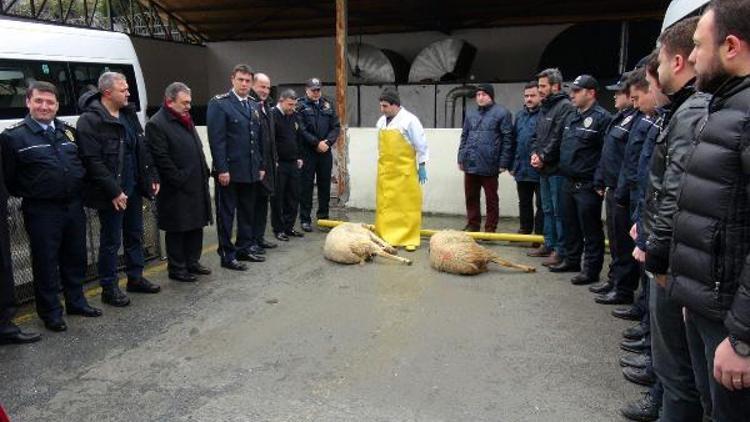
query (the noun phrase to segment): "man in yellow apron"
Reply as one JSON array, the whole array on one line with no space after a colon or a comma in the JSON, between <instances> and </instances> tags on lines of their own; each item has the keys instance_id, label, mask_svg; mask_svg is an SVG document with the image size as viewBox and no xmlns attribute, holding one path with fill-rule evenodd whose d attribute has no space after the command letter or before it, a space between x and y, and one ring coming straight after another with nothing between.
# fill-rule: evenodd
<instances>
[{"instance_id":1,"label":"man in yellow apron","mask_svg":"<svg viewBox=\"0 0 750 422\"><path fill-rule=\"evenodd\" d=\"M428 158L428 149L423 127L418 118L401 106L399 95L395 90L387 89L381 95L379 99L382 116L377 123L379 143L378 174L376 196L376 210L375 227L377 234L393 246L402 246L408 251L414 251L420 244L422 193L420 185L428 181L425 165Z\"/></svg>"}]
</instances>

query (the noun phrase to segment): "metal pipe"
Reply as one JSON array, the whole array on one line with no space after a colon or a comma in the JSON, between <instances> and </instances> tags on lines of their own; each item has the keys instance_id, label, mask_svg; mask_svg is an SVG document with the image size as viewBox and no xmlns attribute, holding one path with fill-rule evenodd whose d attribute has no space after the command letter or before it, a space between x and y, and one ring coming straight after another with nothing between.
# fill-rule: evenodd
<instances>
[{"instance_id":1,"label":"metal pipe","mask_svg":"<svg viewBox=\"0 0 750 422\"><path fill-rule=\"evenodd\" d=\"M530 235L510 233L497 233L475 232L467 232L468 235L477 240L485 240L502 241L517 242L540 243L544 242L543 236L539 235ZM324 220L322 219L317 221L318 226L322 227L331 228L335 227L343 223L342 221L330 220ZM439 231L437 230L420 230L420 235L424 237L430 237ZM374 225L366 225L370 230L374 230Z\"/></svg>"}]
</instances>

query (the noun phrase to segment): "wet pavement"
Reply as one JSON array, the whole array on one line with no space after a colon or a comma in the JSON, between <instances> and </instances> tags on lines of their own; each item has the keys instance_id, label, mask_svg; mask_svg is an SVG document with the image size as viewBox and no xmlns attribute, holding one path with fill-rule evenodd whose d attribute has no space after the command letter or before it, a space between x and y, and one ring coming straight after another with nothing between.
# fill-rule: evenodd
<instances>
[{"instance_id":1,"label":"wet pavement","mask_svg":"<svg viewBox=\"0 0 750 422\"><path fill-rule=\"evenodd\" d=\"M179 283L168 280L163 264L150 268L148 278L164 286L160 295L132 295L132 305L122 309L104 307L105 315L99 319L67 318L69 331L58 335L44 330L37 318L21 318L25 328L42 331L45 339L33 345L0 347L0 401L16 421L620 421L618 409L626 401L637 399L642 388L625 382L618 367L620 332L631 324L609 316L612 307L597 305L586 288L573 286L567 281L572 275L553 275L526 255L528 244L482 243L517 263L539 266L536 274L524 274L496 267L474 278L437 273L429 267L426 244L415 253L401 252L416 262L410 267L379 259L362 266L341 266L322 259L323 232L316 232L271 249L266 263L250 264L249 272L239 273L221 269L214 249L215 233L207 229L203 262L215 271L197 283ZM453 217L425 217L424 228L462 228L463 220ZM372 223L373 213L352 210L337 217ZM502 231L515 232L517 221L502 220ZM101 307L98 296L90 302Z\"/></svg>"}]
</instances>

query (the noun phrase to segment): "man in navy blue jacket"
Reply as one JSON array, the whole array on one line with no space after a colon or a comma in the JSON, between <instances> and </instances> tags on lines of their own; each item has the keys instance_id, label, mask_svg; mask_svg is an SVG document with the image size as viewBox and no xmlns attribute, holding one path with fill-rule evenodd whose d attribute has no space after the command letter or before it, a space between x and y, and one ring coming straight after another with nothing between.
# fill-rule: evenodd
<instances>
[{"instance_id":1,"label":"man in navy blue jacket","mask_svg":"<svg viewBox=\"0 0 750 422\"><path fill-rule=\"evenodd\" d=\"M486 219L484 228L486 232L495 232L499 217L498 178L499 174L505 171L513 164L513 126L512 115L506 108L494 103L494 87L490 84L479 84L475 96L478 107L477 111L467 115L463 126L457 159L459 169L465 173L464 181L467 215L466 231L479 231L481 223L480 198L481 190L484 189L486 201Z\"/></svg>"},{"instance_id":2,"label":"man in navy blue jacket","mask_svg":"<svg viewBox=\"0 0 750 422\"><path fill-rule=\"evenodd\" d=\"M530 164L529 158L531 154L531 142L540 113L541 98L538 91L538 84L535 80L527 84L524 89L524 108L517 113L514 128L514 140L515 158L511 173L516 180L519 203L520 226L519 233L526 234L543 234L543 214L541 208L539 173ZM534 210L534 197L536 197L536 214ZM547 249L547 255L552 251Z\"/></svg>"}]
</instances>

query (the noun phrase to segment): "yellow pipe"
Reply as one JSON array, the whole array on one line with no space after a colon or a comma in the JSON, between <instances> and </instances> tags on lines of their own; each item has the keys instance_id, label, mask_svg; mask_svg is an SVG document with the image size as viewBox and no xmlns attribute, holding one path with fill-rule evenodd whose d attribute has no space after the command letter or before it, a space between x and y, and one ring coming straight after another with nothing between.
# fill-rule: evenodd
<instances>
[{"instance_id":1,"label":"yellow pipe","mask_svg":"<svg viewBox=\"0 0 750 422\"><path fill-rule=\"evenodd\" d=\"M506 241L515 242L542 243L544 242L543 236L539 235L514 234L510 233L497 233L475 232L466 232L473 238L479 240ZM342 221L330 220L324 220L322 219L317 221L318 226L322 227L333 228L343 223ZM429 237L438 232L437 230L420 230L420 235L424 237ZM374 225L366 225L370 230L374 230Z\"/></svg>"}]
</instances>

